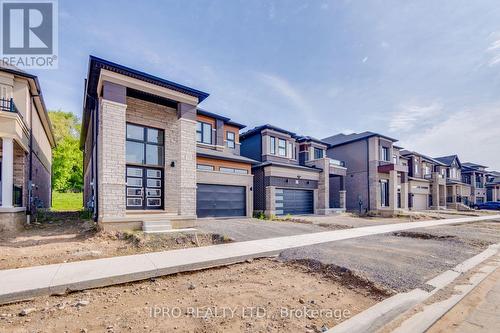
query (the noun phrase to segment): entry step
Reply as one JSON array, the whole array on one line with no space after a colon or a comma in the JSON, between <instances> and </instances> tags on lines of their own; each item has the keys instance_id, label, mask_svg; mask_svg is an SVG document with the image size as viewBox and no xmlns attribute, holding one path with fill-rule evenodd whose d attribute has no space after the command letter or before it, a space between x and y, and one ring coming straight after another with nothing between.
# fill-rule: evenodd
<instances>
[{"instance_id":1,"label":"entry step","mask_svg":"<svg viewBox=\"0 0 500 333\"><path fill-rule=\"evenodd\" d=\"M143 225L142 228L145 233L157 233L168 232L172 230L172 226L170 220L166 220L162 219L163 220L151 220L143 221Z\"/></svg>"}]
</instances>

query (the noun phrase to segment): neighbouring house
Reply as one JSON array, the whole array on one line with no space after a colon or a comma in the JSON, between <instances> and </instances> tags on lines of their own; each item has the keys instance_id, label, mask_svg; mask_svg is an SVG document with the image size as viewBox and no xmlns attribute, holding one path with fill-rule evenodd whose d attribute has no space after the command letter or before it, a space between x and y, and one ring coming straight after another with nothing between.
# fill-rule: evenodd
<instances>
[{"instance_id":1,"label":"neighbouring house","mask_svg":"<svg viewBox=\"0 0 500 333\"><path fill-rule=\"evenodd\" d=\"M489 171L486 175L486 193L487 201L500 201L500 172L494 171Z\"/></svg>"},{"instance_id":2,"label":"neighbouring house","mask_svg":"<svg viewBox=\"0 0 500 333\"><path fill-rule=\"evenodd\" d=\"M199 109L198 104L208 97L207 93L160 78L90 55L88 74L86 81L81 140L81 148L84 152L84 206L94 212L94 219L106 228L131 229L142 229L152 231L192 226L198 216L250 216L252 211L252 183L251 166L255 161L239 156L239 131L243 126L224 117Z\"/></svg>"},{"instance_id":3,"label":"neighbouring house","mask_svg":"<svg viewBox=\"0 0 500 333\"><path fill-rule=\"evenodd\" d=\"M428 156L415 152L402 149L401 154L408 162L409 195L408 200L408 206L410 210L445 209L447 196L446 187L446 169L444 164Z\"/></svg>"},{"instance_id":4,"label":"neighbouring house","mask_svg":"<svg viewBox=\"0 0 500 333\"><path fill-rule=\"evenodd\" d=\"M305 136L300 136L290 131L269 124L256 127L240 135L241 147L241 154L246 157L260 162L251 168L254 175L254 212L269 215L327 214L345 210L345 195L344 180L346 173L345 163L327 157L326 152L328 144L320 140ZM335 187L330 187L331 180Z\"/></svg>"},{"instance_id":5,"label":"neighbouring house","mask_svg":"<svg viewBox=\"0 0 500 333\"><path fill-rule=\"evenodd\" d=\"M38 208L47 208L51 206L51 171L52 153L55 143L48 114L44 102L39 82L36 76L32 75L7 64L0 63L0 162L1 166L0 179L1 186L0 197L0 232L18 230L27 220L26 215L31 213L31 208L33 204Z\"/></svg>"},{"instance_id":6,"label":"neighbouring house","mask_svg":"<svg viewBox=\"0 0 500 333\"><path fill-rule=\"evenodd\" d=\"M444 168L443 174L446 175L447 197L447 207L454 209L467 209L471 201L471 185L464 182L462 176L462 164L457 155L449 155L451 156L438 157L434 159L444 164L443 170Z\"/></svg>"},{"instance_id":7,"label":"neighbouring house","mask_svg":"<svg viewBox=\"0 0 500 333\"><path fill-rule=\"evenodd\" d=\"M345 179L346 199L346 208L351 211L368 212L391 215L408 208L408 181L408 167L407 162L400 154L401 148L394 145L397 140L374 132L363 132L350 134L338 134L321 140L328 145L327 156L334 159L345 161L348 167Z\"/></svg>"},{"instance_id":8,"label":"neighbouring house","mask_svg":"<svg viewBox=\"0 0 500 333\"><path fill-rule=\"evenodd\" d=\"M486 187L488 170L486 172L487 166L485 166L469 162L464 162L466 163L462 163L462 176L463 182L471 186L470 204L476 204L486 202L487 196L487 191Z\"/></svg>"}]
</instances>

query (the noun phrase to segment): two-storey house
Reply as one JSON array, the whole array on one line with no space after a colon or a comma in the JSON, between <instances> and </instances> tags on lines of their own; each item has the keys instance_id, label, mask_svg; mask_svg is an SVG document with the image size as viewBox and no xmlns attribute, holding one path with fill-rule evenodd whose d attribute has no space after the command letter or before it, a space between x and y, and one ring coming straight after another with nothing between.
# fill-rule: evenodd
<instances>
[{"instance_id":1,"label":"two-storey house","mask_svg":"<svg viewBox=\"0 0 500 333\"><path fill-rule=\"evenodd\" d=\"M0 185L0 233L20 229L30 213L31 207L46 208L51 206L51 175L52 149L55 144L50 122L43 98L40 85L37 77L6 64L0 62Z\"/></svg>"},{"instance_id":2,"label":"two-storey house","mask_svg":"<svg viewBox=\"0 0 500 333\"><path fill-rule=\"evenodd\" d=\"M442 209L446 208L446 178L443 173L439 168L444 166L444 164L428 156L412 151L404 150L400 152L408 161L408 169L409 189L408 206L410 210Z\"/></svg>"},{"instance_id":3,"label":"two-storey house","mask_svg":"<svg viewBox=\"0 0 500 333\"><path fill-rule=\"evenodd\" d=\"M444 164L439 170L446 176L447 196L447 207L454 209L466 209L470 203L471 191L471 186L468 184L463 182L462 175L462 164L457 155L449 155L451 156L438 157L434 159Z\"/></svg>"},{"instance_id":4,"label":"two-storey house","mask_svg":"<svg viewBox=\"0 0 500 333\"><path fill-rule=\"evenodd\" d=\"M328 144L327 156L334 159L345 161L348 167L345 180L346 198L346 209L353 211L377 213L387 215L391 215L397 212L408 208L408 168L407 163L400 153L401 148L394 145L397 140L377 133L369 132L347 134L340 134L321 139Z\"/></svg>"},{"instance_id":5,"label":"two-storey house","mask_svg":"<svg viewBox=\"0 0 500 333\"><path fill-rule=\"evenodd\" d=\"M254 175L254 211L263 213L267 215L328 214L345 208L345 197L344 180L346 169L343 163L326 157L326 152L328 144L320 140L304 136L300 136L290 131L266 124L255 128L244 133L240 136L241 144L241 154L251 159L259 161L259 164L253 166L252 171ZM336 186L335 190L330 189L330 179Z\"/></svg>"},{"instance_id":6,"label":"two-storey house","mask_svg":"<svg viewBox=\"0 0 500 333\"><path fill-rule=\"evenodd\" d=\"M198 109L198 104L208 97L207 93L96 57L91 56L86 82L81 140L81 148L84 152L84 206L93 211L95 219L105 228L132 229L142 229L146 231L162 231L194 225L198 216L249 216L252 211L252 197L249 193L252 189L251 160L239 156L238 130L243 127L227 118Z\"/></svg>"},{"instance_id":7,"label":"two-storey house","mask_svg":"<svg viewBox=\"0 0 500 333\"><path fill-rule=\"evenodd\" d=\"M487 178L488 171L486 171L487 167L476 163L464 162L466 163L462 163L462 178L463 182L470 185L471 189L470 204L476 204L486 202L487 196L487 192L486 188Z\"/></svg>"},{"instance_id":8,"label":"two-storey house","mask_svg":"<svg viewBox=\"0 0 500 333\"><path fill-rule=\"evenodd\" d=\"M500 201L500 172L494 171L489 171L486 175L486 189L487 199L485 199L489 202L494 201Z\"/></svg>"}]
</instances>

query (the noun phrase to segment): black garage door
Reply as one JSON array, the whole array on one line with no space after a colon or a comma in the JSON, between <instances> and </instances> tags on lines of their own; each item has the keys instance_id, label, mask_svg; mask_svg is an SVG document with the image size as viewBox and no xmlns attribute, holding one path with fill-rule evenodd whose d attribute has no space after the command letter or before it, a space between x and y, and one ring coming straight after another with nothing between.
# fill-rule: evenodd
<instances>
[{"instance_id":1,"label":"black garage door","mask_svg":"<svg viewBox=\"0 0 500 333\"><path fill-rule=\"evenodd\" d=\"M215 185L209 184L197 184L197 217L221 217L242 216L246 216L246 195L245 187L241 186Z\"/></svg>"},{"instance_id":2,"label":"black garage door","mask_svg":"<svg viewBox=\"0 0 500 333\"><path fill-rule=\"evenodd\" d=\"M313 191L307 190L283 189L276 189L276 209L277 215L285 215L289 214L293 215L304 214L314 214L314 208Z\"/></svg>"}]
</instances>

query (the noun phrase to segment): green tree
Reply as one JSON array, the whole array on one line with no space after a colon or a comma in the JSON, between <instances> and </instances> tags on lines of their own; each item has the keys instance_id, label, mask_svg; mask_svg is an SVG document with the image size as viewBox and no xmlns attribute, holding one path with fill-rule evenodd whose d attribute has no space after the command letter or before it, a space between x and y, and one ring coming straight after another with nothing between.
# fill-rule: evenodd
<instances>
[{"instance_id":1,"label":"green tree","mask_svg":"<svg viewBox=\"0 0 500 333\"><path fill-rule=\"evenodd\" d=\"M79 140L81 128L81 123L77 116L70 112L64 112L60 110L58 111L49 111L49 116L51 120L56 143L56 147L53 151L52 164L52 186L55 191L62 192L78 192L82 191L83 183L83 154L79 147Z\"/></svg>"}]
</instances>

